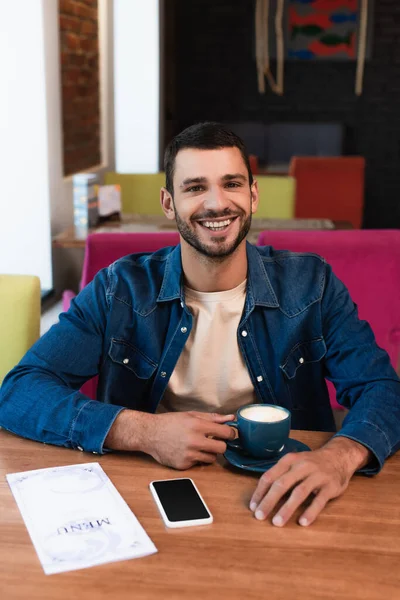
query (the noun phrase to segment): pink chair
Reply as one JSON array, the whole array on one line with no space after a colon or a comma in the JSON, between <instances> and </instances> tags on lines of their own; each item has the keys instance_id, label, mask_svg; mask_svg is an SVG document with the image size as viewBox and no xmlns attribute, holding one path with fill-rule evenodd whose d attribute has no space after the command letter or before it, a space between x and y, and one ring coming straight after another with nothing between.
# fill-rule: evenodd
<instances>
[{"instance_id":1,"label":"pink chair","mask_svg":"<svg viewBox=\"0 0 400 600\"><path fill-rule=\"evenodd\" d=\"M388 352L393 367L397 369L399 365L400 331L400 230L375 230L281 231L264 231L260 233L257 244L261 246L268 245L280 250L285 249L297 252L312 252L323 256L332 267L334 272L346 285L354 302L358 305L359 317L369 322L374 332L378 345ZM328 382L332 408L341 408L337 402L333 386Z\"/></svg>"},{"instance_id":2,"label":"pink chair","mask_svg":"<svg viewBox=\"0 0 400 600\"><path fill-rule=\"evenodd\" d=\"M166 232L108 233L97 233L91 234L87 237L80 289L87 285L101 269L108 266L118 259L131 253L152 252L167 246L174 246L178 244L180 240L178 231L168 231ZM90 398L95 399L97 386L97 376L84 384L81 391ZM63 294L63 309L65 313L68 310L71 302L75 295L74 291L66 290Z\"/></svg>"},{"instance_id":3,"label":"pink chair","mask_svg":"<svg viewBox=\"0 0 400 600\"><path fill-rule=\"evenodd\" d=\"M176 246L179 242L179 233L176 231L166 231L167 232L107 233L97 233L88 235L86 242L84 260L80 285L80 290L87 285L101 269L108 266L118 259L131 253L152 252L167 246ZM72 290L65 290L63 293L63 309L65 313L68 310L72 299L76 296Z\"/></svg>"}]
</instances>

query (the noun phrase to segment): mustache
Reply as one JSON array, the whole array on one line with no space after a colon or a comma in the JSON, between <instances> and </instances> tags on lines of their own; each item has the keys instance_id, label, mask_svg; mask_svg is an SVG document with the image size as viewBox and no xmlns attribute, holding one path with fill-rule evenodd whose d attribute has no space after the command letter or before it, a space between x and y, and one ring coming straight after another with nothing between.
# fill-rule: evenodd
<instances>
[{"instance_id":1,"label":"mustache","mask_svg":"<svg viewBox=\"0 0 400 600\"><path fill-rule=\"evenodd\" d=\"M241 215L237 212L233 213L230 209L226 209L219 212L211 210L201 213L192 216L191 220L195 221L202 220L209 220L221 218L226 217L224 218L237 217Z\"/></svg>"}]
</instances>

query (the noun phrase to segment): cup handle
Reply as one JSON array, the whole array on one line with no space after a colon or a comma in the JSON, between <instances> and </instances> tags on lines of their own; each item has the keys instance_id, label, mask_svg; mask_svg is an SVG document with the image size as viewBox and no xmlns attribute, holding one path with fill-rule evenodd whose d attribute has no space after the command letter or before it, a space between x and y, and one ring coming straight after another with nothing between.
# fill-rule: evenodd
<instances>
[{"instance_id":1,"label":"cup handle","mask_svg":"<svg viewBox=\"0 0 400 600\"><path fill-rule=\"evenodd\" d=\"M238 450L242 450L242 446L240 442L240 438L239 437L234 440L225 440L228 447L234 449ZM234 428L238 431L238 425L236 421L229 421L225 423L224 424Z\"/></svg>"}]
</instances>

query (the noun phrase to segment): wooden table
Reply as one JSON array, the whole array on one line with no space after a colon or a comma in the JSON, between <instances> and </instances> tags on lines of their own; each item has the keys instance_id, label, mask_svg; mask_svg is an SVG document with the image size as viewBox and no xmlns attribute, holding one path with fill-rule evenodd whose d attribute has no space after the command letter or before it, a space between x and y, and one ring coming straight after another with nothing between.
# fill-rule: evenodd
<instances>
[{"instance_id":1,"label":"wooden table","mask_svg":"<svg viewBox=\"0 0 400 600\"><path fill-rule=\"evenodd\" d=\"M216 465L195 467L183 474L194 479L214 516L214 523L208 526L169 530L165 528L148 489L149 482L154 479L181 477L182 473L160 466L147 456L114 453L102 456L48 446L18 438L3 430L0 434L0 599L5 600L23 599L36 600L75 600L168 599L241 600L245 599L298 600L319 598L376 600L400 598L400 454L390 458L378 477L355 476L343 497L330 503L312 526L304 529L293 520L283 528L275 528L270 521L258 522L247 508L259 476L230 468L222 457ZM6 473L91 461L99 462L158 548L157 554L143 558L119 562L63 574L45 576L5 478ZM317 448L329 438L330 434L310 432L293 432L293 436Z\"/></svg>"},{"instance_id":2,"label":"wooden table","mask_svg":"<svg viewBox=\"0 0 400 600\"><path fill-rule=\"evenodd\" d=\"M176 226L174 221L169 221L163 216L154 215L124 214L120 221L113 221L105 222L92 229L86 230L84 228L78 229L72 226L61 232L53 238L52 242L53 248L84 248L88 233L99 232L111 232L115 231L124 232L138 232L176 230ZM251 243L256 243L259 233L264 230L273 229L352 229L351 223L344 221L331 221L327 219L259 219L253 218L251 227L248 238Z\"/></svg>"}]
</instances>

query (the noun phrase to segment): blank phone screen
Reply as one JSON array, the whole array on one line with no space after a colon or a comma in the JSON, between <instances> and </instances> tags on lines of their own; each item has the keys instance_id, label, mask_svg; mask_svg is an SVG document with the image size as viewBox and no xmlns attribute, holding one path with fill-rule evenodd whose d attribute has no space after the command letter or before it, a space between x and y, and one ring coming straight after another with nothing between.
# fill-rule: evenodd
<instances>
[{"instance_id":1,"label":"blank phone screen","mask_svg":"<svg viewBox=\"0 0 400 600\"><path fill-rule=\"evenodd\" d=\"M153 486L163 507L169 521L174 522L190 520L195 520L209 518L210 515L198 494L190 479L178 479L174 480L153 482Z\"/></svg>"}]
</instances>

